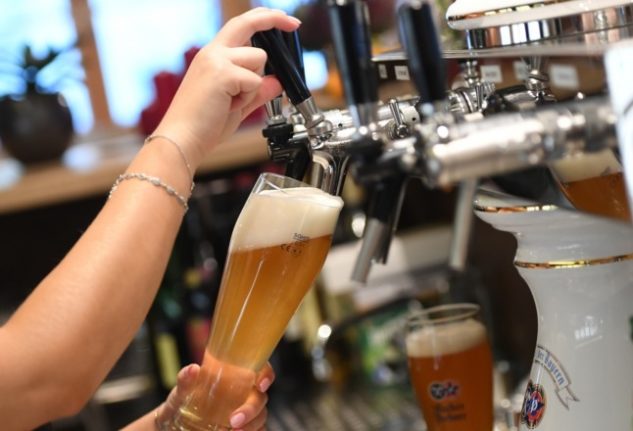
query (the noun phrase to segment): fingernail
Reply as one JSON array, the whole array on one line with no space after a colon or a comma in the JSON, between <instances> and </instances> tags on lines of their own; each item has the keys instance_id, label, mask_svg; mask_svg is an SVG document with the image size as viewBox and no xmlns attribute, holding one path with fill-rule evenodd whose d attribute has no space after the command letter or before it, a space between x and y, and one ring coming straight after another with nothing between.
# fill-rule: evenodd
<instances>
[{"instance_id":1,"label":"fingernail","mask_svg":"<svg viewBox=\"0 0 633 431\"><path fill-rule=\"evenodd\" d=\"M189 374L189 370L190 366L187 366L179 371L178 376L179 378L183 378Z\"/></svg>"},{"instance_id":2,"label":"fingernail","mask_svg":"<svg viewBox=\"0 0 633 431\"><path fill-rule=\"evenodd\" d=\"M194 372L195 365L189 365L186 369L187 376L189 377L193 376Z\"/></svg>"},{"instance_id":3,"label":"fingernail","mask_svg":"<svg viewBox=\"0 0 633 431\"><path fill-rule=\"evenodd\" d=\"M245 420L245 414L243 413L238 413L230 418L230 423L233 428L236 428L243 424Z\"/></svg>"},{"instance_id":4,"label":"fingernail","mask_svg":"<svg viewBox=\"0 0 633 431\"><path fill-rule=\"evenodd\" d=\"M302 21L295 17L291 16L288 17L297 24L299 25L302 24Z\"/></svg>"},{"instance_id":5,"label":"fingernail","mask_svg":"<svg viewBox=\"0 0 633 431\"><path fill-rule=\"evenodd\" d=\"M260 382L259 387L260 391L263 392L267 391L270 386L272 383L272 382L269 378L265 378Z\"/></svg>"}]
</instances>

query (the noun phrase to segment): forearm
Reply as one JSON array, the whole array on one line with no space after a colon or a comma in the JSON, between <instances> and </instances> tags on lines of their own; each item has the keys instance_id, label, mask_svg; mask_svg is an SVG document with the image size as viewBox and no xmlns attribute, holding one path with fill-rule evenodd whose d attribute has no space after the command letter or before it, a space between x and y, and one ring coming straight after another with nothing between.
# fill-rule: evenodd
<instances>
[{"instance_id":1,"label":"forearm","mask_svg":"<svg viewBox=\"0 0 633 431\"><path fill-rule=\"evenodd\" d=\"M30 429L42 422L71 413L80 408L108 373L142 323L158 288L183 216L183 209L174 197L146 181L133 179L123 182L73 249L36 289L0 331L0 413L3 429ZM284 31L295 31L300 22L280 11L257 8L229 21L212 42L205 46L194 58L158 130L180 144L183 152L164 140L145 146L128 170L160 178L185 196L189 195L190 179L181 157L184 153L194 171L202 155L207 155L217 143L229 137L243 119L255 109L282 92L279 82L273 77L260 77L266 62L266 54L260 49L247 46L254 33L275 28Z\"/></svg>"},{"instance_id":2,"label":"forearm","mask_svg":"<svg viewBox=\"0 0 633 431\"><path fill-rule=\"evenodd\" d=\"M11 353L2 358L2 382L9 381L26 396L32 398L27 400L0 394L0 417L29 417L23 411L30 405L42 406L38 410L49 415L59 414L57 405L47 410L47 403L56 401L57 394L48 394L50 390L67 388L76 400L65 400L72 405L84 401L96 388L120 356L142 323L158 288L185 210L172 195L146 181L129 180L123 182L78 242L63 260L36 289L2 329ZM190 182L187 172L176 149L166 142L158 142L144 146L126 172L141 172L158 177L188 197ZM11 375L19 368L20 373Z\"/></svg>"}]
</instances>

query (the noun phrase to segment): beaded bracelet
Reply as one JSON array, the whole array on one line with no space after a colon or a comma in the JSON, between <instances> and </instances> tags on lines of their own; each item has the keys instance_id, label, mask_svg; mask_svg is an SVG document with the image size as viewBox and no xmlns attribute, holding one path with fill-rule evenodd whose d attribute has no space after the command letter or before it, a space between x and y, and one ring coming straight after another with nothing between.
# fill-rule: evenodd
<instances>
[{"instance_id":1,"label":"beaded bracelet","mask_svg":"<svg viewBox=\"0 0 633 431\"><path fill-rule=\"evenodd\" d=\"M110 198L116 190L121 182L126 180L135 179L148 182L164 190L170 195L175 197L187 212L188 206L187 199L180 194L171 186L163 182L160 178L141 173L131 172L133 173L125 173L118 176L110 190L108 198Z\"/></svg>"}]
</instances>

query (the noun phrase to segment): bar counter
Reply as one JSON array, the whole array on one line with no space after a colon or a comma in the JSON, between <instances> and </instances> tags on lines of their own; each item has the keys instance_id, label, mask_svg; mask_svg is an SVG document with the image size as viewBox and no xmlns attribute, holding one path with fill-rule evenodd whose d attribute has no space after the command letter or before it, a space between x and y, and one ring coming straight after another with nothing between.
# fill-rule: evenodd
<instances>
[{"instance_id":1,"label":"bar counter","mask_svg":"<svg viewBox=\"0 0 633 431\"><path fill-rule=\"evenodd\" d=\"M79 142L69 148L60 161L27 166L22 165L8 156L0 159L0 214L4 214L66 202L87 197L106 194L117 176L123 172L142 144L143 138L140 134L132 132ZM253 125L239 130L229 141L221 145L205 158L198 171L199 175L267 161L267 145L261 134L261 125Z\"/></svg>"}]
</instances>

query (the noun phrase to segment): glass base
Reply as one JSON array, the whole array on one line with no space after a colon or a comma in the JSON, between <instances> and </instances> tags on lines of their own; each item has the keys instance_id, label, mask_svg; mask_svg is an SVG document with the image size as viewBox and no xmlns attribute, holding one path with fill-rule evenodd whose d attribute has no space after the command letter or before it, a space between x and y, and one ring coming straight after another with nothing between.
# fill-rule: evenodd
<instances>
[{"instance_id":1,"label":"glass base","mask_svg":"<svg viewBox=\"0 0 633 431\"><path fill-rule=\"evenodd\" d=\"M182 416L178 416L167 428L167 430L172 431L231 431L232 428L217 424L205 424L199 421L191 420L186 418Z\"/></svg>"}]
</instances>

